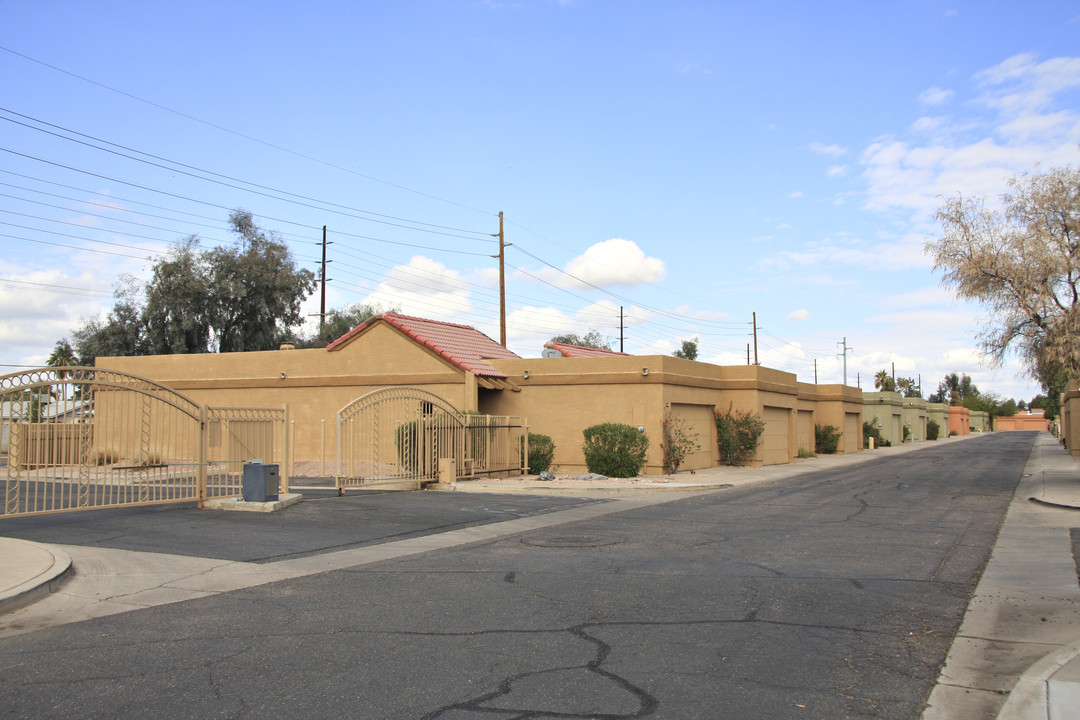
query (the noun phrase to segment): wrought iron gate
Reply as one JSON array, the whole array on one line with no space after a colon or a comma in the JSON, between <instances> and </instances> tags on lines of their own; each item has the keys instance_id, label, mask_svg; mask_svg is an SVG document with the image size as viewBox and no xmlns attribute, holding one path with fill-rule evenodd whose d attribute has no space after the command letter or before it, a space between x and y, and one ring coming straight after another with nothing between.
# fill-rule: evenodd
<instances>
[{"instance_id":1,"label":"wrought iron gate","mask_svg":"<svg viewBox=\"0 0 1080 720\"><path fill-rule=\"evenodd\" d=\"M526 455L527 428L519 417L462 414L437 395L415 387L388 387L368 393L343 408L338 414L338 472L335 484L340 488L409 482L418 485L440 479L440 473L452 472L454 479L489 474L522 474Z\"/></svg>"},{"instance_id":2,"label":"wrought iron gate","mask_svg":"<svg viewBox=\"0 0 1080 720\"><path fill-rule=\"evenodd\" d=\"M243 463L258 456L267 462L284 461L286 409L212 408L199 404L169 388L148 379L116 371L87 367L56 367L0 376L1 435L0 482L5 488L0 517L136 505L146 505L240 496ZM282 479L287 490L287 473Z\"/></svg>"}]
</instances>

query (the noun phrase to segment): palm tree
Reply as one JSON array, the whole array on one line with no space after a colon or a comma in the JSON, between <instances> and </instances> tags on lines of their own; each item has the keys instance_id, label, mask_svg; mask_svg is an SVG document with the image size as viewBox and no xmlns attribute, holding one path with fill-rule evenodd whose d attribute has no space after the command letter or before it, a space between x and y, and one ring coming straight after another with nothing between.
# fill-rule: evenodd
<instances>
[{"instance_id":1,"label":"palm tree","mask_svg":"<svg viewBox=\"0 0 1080 720\"><path fill-rule=\"evenodd\" d=\"M885 370L880 370L875 376L875 388L882 391L895 391L896 387L893 380Z\"/></svg>"},{"instance_id":2,"label":"palm tree","mask_svg":"<svg viewBox=\"0 0 1080 720\"><path fill-rule=\"evenodd\" d=\"M67 337L57 341L52 352L47 360L48 367L59 368L69 367L77 365L78 361ZM57 372L58 379L62 380L69 374L66 370L61 370ZM64 389L62 399L66 399L66 387L62 385Z\"/></svg>"}]
</instances>

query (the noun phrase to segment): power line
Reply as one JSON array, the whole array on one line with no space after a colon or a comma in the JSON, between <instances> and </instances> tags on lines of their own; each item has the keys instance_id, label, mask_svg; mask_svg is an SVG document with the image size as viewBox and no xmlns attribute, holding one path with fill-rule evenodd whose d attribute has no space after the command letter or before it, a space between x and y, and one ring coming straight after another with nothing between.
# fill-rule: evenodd
<instances>
[{"instance_id":1,"label":"power line","mask_svg":"<svg viewBox=\"0 0 1080 720\"><path fill-rule=\"evenodd\" d=\"M19 240L46 245L67 248L82 251L145 260L145 256L139 256L122 253L100 250L73 245L23 237L4 233L0 233L0 237L4 237ZM86 238L77 238L77 236L67 236L70 237L86 240ZM66 234L60 233L50 233L63 236ZM34 230L40 232L51 232L47 231ZM0 223L6 225L9 223Z\"/></svg>"},{"instance_id":2,"label":"power line","mask_svg":"<svg viewBox=\"0 0 1080 720\"><path fill-rule=\"evenodd\" d=\"M219 209L231 213L234 209L226 206L124 180L38 157L0 146L0 151L63 169L159 194L181 200ZM486 256L486 253L455 250L399 241L395 241L369 236L336 231L337 235L344 235L377 242L438 252L479 256ZM313 230L317 227L285 219L259 215L264 219ZM330 211L339 214L348 215L339 211ZM361 217L349 216L358 219L366 219Z\"/></svg>"},{"instance_id":3,"label":"power line","mask_svg":"<svg viewBox=\"0 0 1080 720\"><path fill-rule=\"evenodd\" d=\"M17 280L6 278L0 278L0 286L21 290L28 289L35 289L46 292L87 297L111 297L113 293L85 288L78 288L62 285Z\"/></svg>"},{"instance_id":4,"label":"power line","mask_svg":"<svg viewBox=\"0 0 1080 720\"><path fill-rule=\"evenodd\" d=\"M167 112L204 125L289 154L369 180L458 207L486 215L494 214L464 204L400 185L310 156L240 132L131 94L50 64L0 45L1 50L77 79Z\"/></svg>"},{"instance_id":5,"label":"power line","mask_svg":"<svg viewBox=\"0 0 1080 720\"><path fill-rule=\"evenodd\" d=\"M443 231L443 229L458 233L463 232L487 236L481 231L466 230L399 218L339 204L267 186L200 168L125 146L59 126L0 107L0 110L69 133L165 163L172 167L80 140L4 117L0 119L26 128L144 164L231 188L306 207L334 212L363 220L411 230L464 239L489 241L484 237L470 237ZM361 213L378 217L364 217L352 213ZM390 218L400 222L391 222L387 219L376 218ZM428 227L413 227L413 225L422 225ZM411 225L402 225L404 221Z\"/></svg>"}]
</instances>

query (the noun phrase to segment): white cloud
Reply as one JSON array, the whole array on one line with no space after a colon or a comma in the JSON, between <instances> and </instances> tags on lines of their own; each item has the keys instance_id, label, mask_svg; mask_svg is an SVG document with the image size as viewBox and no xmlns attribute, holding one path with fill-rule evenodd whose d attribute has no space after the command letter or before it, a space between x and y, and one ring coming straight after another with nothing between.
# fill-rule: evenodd
<instances>
[{"instance_id":1,"label":"white cloud","mask_svg":"<svg viewBox=\"0 0 1080 720\"><path fill-rule=\"evenodd\" d=\"M5 265L0 281L0 340L9 354L18 356L20 362L30 365L43 365L56 341L68 336L86 320L101 316L112 306L111 288L102 284L99 273L84 271L75 277L60 270L37 271Z\"/></svg>"},{"instance_id":2,"label":"white cloud","mask_svg":"<svg viewBox=\"0 0 1080 720\"><path fill-rule=\"evenodd\" d=\"M788 321L801 321L809 319L810 315L809 311L805 309L798 309L788 314L785 319Z\"/></svg>"},{"instance_id":3,"label":"white cloud","mask_svg":"<svg viewBox=\"0 0 1080 720\"><path fill-rule=\"evenodd\" d=\"M444 319L468 313L473 309L467 284L456 270L449 269L443 264L423 256L414 256L407 265L398 265L385 274L382 280L363 302L379 304L384 307L398 307L403 313L436 319Z\"/></svg>"},{"instance_id":4,"label":"white cloud","mask_svg":"<svg viewBox=\"0 0 1080 720\"><path fill-rule=\"evenodd\" d=\"M847 171L848 167L847 165L834 165L827 168L826 174L831 177L840 177L845 175Z\"/></svg>"},{"instance_id":5,"label":"white cloud","mask_svg":"<svg viewBox=\"0 0 1080 720\"><path fill-rule=\"evenodd\" d=\"M884 301L886 305L892 307L905 308L948 305L953 305L956 301L955 297L951 292L940 286L934 286L886 297Z\"/></svg>"},{"instance_id":6,"label":"white cloud","mask_svg":"<svg viewBox=\"0 0 1080 720\"><path fill-rule=\"evenodd\" d=\"M974 75L980 92L978 105L993 113L957 121L950 118L922 117L912 125L912 132L933 137L930 144L919 144L892 137L879 138L863 151L860 158L867 187L864 206L873 211L906 210L925 220L944 198L958 194L994 198L1006 189L1006 178L1030 170L1036 165L1075 164L1080 140L1080 115L1074 109L1055 109L1053 105L1059 94L1080 88L1080 58L1060 58L1039 62L1034 55L1023 53Z\"/></svg>"},{"instance_id":7,"label":"white cloud","mask_svg":"<svg viewBox=\"0 0 1080 720\"><path fill-rule=\"evenodd\" d=\"M924 116L916 120L912 125L912 130L919 133L930 134L936 133L945 127L948 121L948 117L938 116L932 117Z\"/></svg>"},{"instance_id":8,"label":"white cloud","mask_svg":"<svg viewBox=\"0 0 1080 720\"><path fill-rule=\"evenodd\" d=\"M484 287L494 289L499 287L499 272L498 268L493 267L477 268L472 271L473 282Z\"/></svg>"},{"instance_id":9,"label":"white cloud","mask_svg":"<svg viewBox=\"0 0 1080 720\"><path fill-rule=\"evenodd\" d=\"M921 104L930 106L934 106L942 104L950 100L954 95L953 91L935 87L931 87L921 93L918 99Z\"/></svg>"},{"instance_id":10,"label":"white cloud","mask_svg":"<svg viewBox=\"0 0 1080 720\"><path fill-rule=\"evenodd\" d=\"M756 269L771 271L799 268L802 273L807 274L807 269L813 266L825 266L848 265L876 271L897 271L915 268L930 268L933 264L923 251L927 237L920 234L910 234L900 238L892 238L869 246L857 240L843 242L831 239L806 244L804 249L796 251L782 251L763 259L757 264Z\"/></svg>"},{"instance_id":11,"label":"white cloud","mask_svg":"<svg viewBox=\"0 0 1080 720\"><path fill-rule=\"evenodd\" d=\"M811 151L818 154L835 157L839 157L847 154L848 149L835 144L828 145L820 142L814 142L809 145Z\"/></svg>"},{"instance_id":12,"label":"white cloud","mask_svg":"<svg viewBox=\"0 0 1080 720\"><path fill-rule=\"evenodd\" d=\"M1001 63L976 74L975 80L988 90L980 97L981 101L1008 114L1018 114L1041 111L1050 106L1055 95L1064 91L1080 87L1080 58L1061 57L1039 62L1033 52L1013 56Z\"/></svg>"},{"instance_id":13,"label":"white cloud","mask_svg":"<svg viewBox=\"0 0 1080 720\"><path fill-rule=\"evenodd\" d=\"M553 276L550 272L544 273L556 283L563 286L578 287L589 285L603 287L623 285L628 286L658 282L666 278L666 266L662 260L648 257L634 242L620 238L616 238L595 244L567 264L565 270L566 275Z\"/></svg>"}]
</instances>

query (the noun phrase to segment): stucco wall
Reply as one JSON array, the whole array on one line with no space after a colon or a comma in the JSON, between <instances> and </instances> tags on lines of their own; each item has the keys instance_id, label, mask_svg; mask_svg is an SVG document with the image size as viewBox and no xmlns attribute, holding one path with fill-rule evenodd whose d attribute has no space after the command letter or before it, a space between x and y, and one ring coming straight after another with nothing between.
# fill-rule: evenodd
<instances>
[{"instance_id":1,"label":"stucco wall","mask_svg":"<svg viewBox=\"0 0 1080 720\"><path fill-rule=\"evenodd\" d=\"M1034 430L1049 431L1050 421L1042 414L1033 414L1021 412L1014 416L1008 417L1003 416L995 418L994 425L996 431Z\"/></svg>"},{"instance_id":2,"label":"stucco wall","mask_svg":"<svg viewBox=\"0 0 1080 720\"><path fill-rule=\"evenodd\" d=\"M520 392L480 392L481 413L519 415L527 419L531 431L551 436L556 444L555 463L564 471L585 470L582 429L599 423L616 422L644 428L651 442L644 473L663 473L662 424L665 413L685 405L753 412L770 421L766 431L774 436L768 452L762 446L754 459L755 464L785 463L795 458L798 450L798 410L811 411L816 422L844 428L846 415L859 416L861 395L857 389L838 386L817 386L798 383L793 374L758 366L720 366L664 356L493 360L489 361L522 388ZM709 437L699 437L703 450L696 461L709 457L711 466L719 463L713 428ZM860 450L862 437L842 445L844 452Z\"/></svg>"},{"instance_id":3,"label":"stucco wall","mask_svg":"<svg viewBox=\"0 0 1080 720\"><path fill-rule=\"evenodd\" d=\"M876 391L872 392L863 392L863 418L878 427L882 441L886 441L892 446L899 446L903 440L903 415L904 399L899 392Z\"/></svg>"},{"instance_id":4,"label":"stucco wall","mask_svg":"<svg viewBox=\"0 0 1080 720\"><path fill-rule=\"evenodd\" d=\"M903 397L902 404L903 424L909 429L911 442L922 442L926 441L927 409L927 404L924 399L917 397Z\"/></svg>"},{"instance_id":5,"label":"stucco wall","mask_svg":"<svg viewBox=\"0 0 1080 720\"><path fill-rule=\"evenodd\" d=\"M1060 403L1061 407L1061 438L1066 448L1073 456L1080 457L1080 386L1074 381L1069 383L1066 391L1062 394Z\"/></svg>"},{"instance_id":6,"label":"stucco wall","mask_svg":"<svg viewBox=\"0 0 1080 720\"><path fill-rule=\"evenodd\" d=\"M927 412L928 422L932 421L937 423L939 427L938 438L940 439L949 437L949 406L945 403L931 403L927 402Z\"/></svg>"},{"instance_id":7,"label":"stucco wall","mask_svg":"<svg viewBox=\"0 0 1080 720\"><path fill-rule=\"evenodd\" d=\"M339 349L301 349L235 353L98 358L95 365L146 377L169 386L199 403L225 407L289 407L293 434L294 461L317 460L335 461L337 411L365 393L394 384L421 387L463 410L476 409L476 379L388 325L375 325Z\"/></svg>"},{"instance_id":8,"label":"stucco wall","mask_svg":"<svg viewBox=\"0 0 1080 720\"><path fill-rule=\"evenodd\" d=\"M862 450L861 391L851 387L799 383L793 374L758 366L720 366L665 356L625 356L578 358L489 360L521 391L484 389L474 377L389 325L376 323L337 349L285 350L247 353L100 358L97 365L147 377L169 386L203 404L238 407L289 407L293 428L294 460L325 460L334 473L337 411L363 394L386 386L417 386L438 395L460 410L478 410L488 414L522 416L533 432L550 435L556 443L555 463L563 470L584 470L582 429L598 423L615 422L643 428L651 441L644 473L663 473L662 424L666 412L685 417L698 432L701 449L684 463L683 470L719 464L714 425L707 423L713 409L749 411L768 418L769 450L760 449L753 464L786 463L797 457L801 412L804 443L808 424L832 425L842 431L841 453Z\"/></svg>"},{"instance_id":9,"label":"stucco wall","mask_svg":"<svg viewBox=\"0 0 1080 720\"><path fill-rule=\"evenodd\" d=\"M958 436L962 436L970 434L971 430L971 419L969 409L961 406L949 406L949 425L950 435L954 433Z\"/></svg>"}]
</instances>

